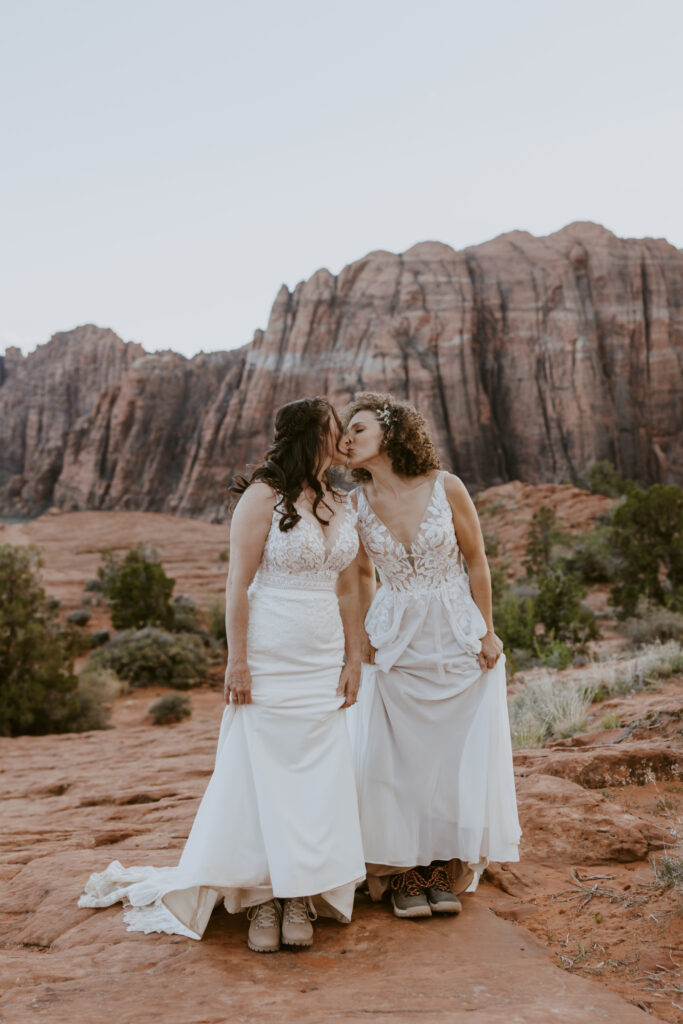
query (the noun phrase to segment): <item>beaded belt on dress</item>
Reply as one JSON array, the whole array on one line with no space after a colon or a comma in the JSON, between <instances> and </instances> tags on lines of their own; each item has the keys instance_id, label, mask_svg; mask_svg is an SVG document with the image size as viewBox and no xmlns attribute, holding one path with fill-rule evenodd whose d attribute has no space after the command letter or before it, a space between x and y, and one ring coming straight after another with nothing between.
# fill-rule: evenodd
<instances>
[{"instance_id":1,"label":"beaded belt on dress","mask_svg":"<svg viewBox=\"0 0 683 1024\"><path fill-rule=\"evenodd\" d=\"M310 590L335 592L337 573L332 573L327 577L317 573L309 575L303 572L295 573L279 573L260 569L253 580L252 587L263 586L270 588Z\"/></svg>"}]
</instances>

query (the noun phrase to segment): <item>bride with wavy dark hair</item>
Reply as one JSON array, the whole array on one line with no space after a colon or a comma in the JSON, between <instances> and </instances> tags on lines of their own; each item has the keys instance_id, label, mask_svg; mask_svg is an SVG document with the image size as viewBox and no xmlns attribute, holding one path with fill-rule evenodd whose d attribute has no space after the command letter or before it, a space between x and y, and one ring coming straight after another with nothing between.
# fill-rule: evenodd
<instances>
[{"instance_id":1,"label":"bride with wavy dark hair","mask_svg":"<svg viewBox=\"0 0 683 1024\"><path fill-rule=\"evenodd\" d=\"M124 868L116 861L89 881L80 906L107 906L119 900L130 906L124 915L130 930L163 931L200 939L215 905L221 900L230 913L248 909L250 949L274 953L282 945L309 946L314 938L312 922L319 913L349 922L355 889L365 872L350 744L344 709L355 703L360 681L360 639L356 515L347 497L331 485L329 467L346 461L340 449L342 430L338 415L326 399L319 397L290 402L277 412L274 438L261 464L248 475L236 478L232 490L238 497L230 528L230 560L226 591L226 624L228 643L224 709L214 769L177 868Z\"/></svg>"}]
</instances>

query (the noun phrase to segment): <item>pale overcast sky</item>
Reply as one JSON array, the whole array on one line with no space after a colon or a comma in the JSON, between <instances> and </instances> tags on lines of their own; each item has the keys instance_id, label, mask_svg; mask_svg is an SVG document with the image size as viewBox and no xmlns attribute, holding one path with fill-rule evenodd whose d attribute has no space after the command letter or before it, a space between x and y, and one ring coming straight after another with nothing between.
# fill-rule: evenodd
<instances>
[{"instance_id":1,"label":"pale overcast sky","mask_svg":"<svg viewBox=\"0 0 683 1024\"><path fill-rule=\"evenodd\" d=\"M683 248L683 72L683 5L677 0L342 0L3 0L0 12L0 290L0 352L13 343L27 352L56 332L90 321L155 350L168 347L187 355L238 346L264 325L280 284L292 287L324 265L334 272L375 248L400 251L429 238L460 248L517 228L544 235L574 220L596 220L622 236L660 236Z\"/></svg>"}]
</instances>

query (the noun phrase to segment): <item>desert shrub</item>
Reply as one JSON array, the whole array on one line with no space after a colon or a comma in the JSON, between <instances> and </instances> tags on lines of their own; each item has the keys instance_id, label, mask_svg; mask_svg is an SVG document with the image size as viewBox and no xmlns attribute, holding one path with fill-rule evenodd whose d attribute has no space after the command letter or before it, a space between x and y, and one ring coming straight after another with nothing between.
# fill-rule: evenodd
<instances>
[{"instance_id":1,"label":"desert shrub","mask_svg":"<svg viewBox=\"0 0 683 1024\"><path fill-rule=\"evenodd\" d=\"M98 578L91 578L86 581L84 588L85 591L94 592L102 592L102 580Z\"/></svg>"},{"instance_id":2,"label":"desert shrub","mask_svg":"<svg viewBox=\"0 0 683 1024\"><path fill-rule=\"evenodd\" d=\"M593 687L589 684L581 684L566 680L554 679L548 676L537 683L531 685L508 701L508 706L513 748L541 746L549 738L565 738L585 729L588 711L593 700Z\"/></svg>"},{"instance_id":3,"label":"desert shrub","mask_svg":"<svg viewBox=\"0 0 683 1024\"><path fill-rule=\"evenodd\" d=\"M637 486L636 482L621 475L609 460L601 460L592 464L578 483L594 494L599 494L609 497L618 497L628 493Z\"/></svg>"},{"instance_id":4,"label":"desert shrub","mask_svg":"<svg viewBox=\"0 0 683 1024\"><path fill-rule=\"evenodd\" d=\"M612 711L607 713L603 716L601 724L603 729L607 730L619 728L621 723L620 714L616 711Z\"/></svg>"},{"instance_id":5,"label":"desert shrub","mask_svg":"<svg viewBox=\"0 0 683 1024\"><path fill-rule=\"evenodd\" d=\"M610 600L626 616L632 616L641 597L676 610L683 610L683 489L675 485L656 484L646 490L635 488L615 510L609 539L618 558Z\"/></svg>"},{"instance_id":6,"label":"desert shrub","mask_svg":"<svg viewBox=\"0 0 683 1024\"><path fill-rule=\"evenodd\" d=\"M39 569L42 564L38 551L32 547L0 545L0 735L38 734L69 731L80 710L76 677L73 671L73 658L82 647L73 628L61 629L55 606L46 596L39 577Z\"/></svg>"},{"instance_id":7,"label":"desert shrub","mask_svg":"<svg viewBox=\"0 0 683 1024\"><path fill-rule=\"evenodd\" d=\"M128 684L109 669L90 666L78 676L78 694L80 706L79 713L72 730L77 732L108 728L114 699L128 691Z\"/></svg>"},{"instance_id":8,"label":"desert shrub","mask_svg":"<svg viewBox=\"0 0 683 1024\"><path fill-rule=\"evenodd\" d=\"M90 638L92 647L99 647L106 643L110 640L110 632L106 629L93 631Z\"/></svg>"},{"instance_id":9,"label":"desert shrub","mask_svg":"<svg viewBox=\"0 0 683 1024\"><path fill-rule=\"evenodd\" d=\"M589 639L594 638L599 634L594 614L580 602L586 592L585 588L558 563L538 578L538 594L534 603L535 620L545 626L545 636L539 641L542 646L555 640L583 647Z\"/></svg>"},{"instance_id":10,"label":"desert shrub","mask_svg":"<svg viewBox=\"0 0 683 1024\"><path fill-rule=\"evenodd\" d=\"M555 512L547 506L543 506L533 514L530 527L527 536L527 542L525 556L523 562L528 578L536 577L550 569L555 549L559 546L566 546L570 540L570 535L560 528Z\"/></svg>"},{"instance_id":11,"label":"desert shrub","mask_svg":"<svg viewBox=\"0 0 683 1024\"><path fill-rule=\"evenodd\" d=\"M617 564L617 560L612 548L610 536L610 526L606 524L600 524L581 536L565 562L567 571L583 583L591 584L596 583L611 582L614 577Z\"/></svg>"},{"instance_id":12,"label":"desert shrub","mask_svg":"<svg viewBox=\"0 0 683 1024\"><path fill-rule=\"evenodd\" d=\"M85 609L79 609L67 615L67 622L79 626L85 626L89 621L91 617L91 613Z\"/></svg>"},{"instance_id":13,"label":"desert shrub","mask_svg":"<svg viewBox=\"0 0 683 1024\"><path fill-rule=\"evenodd\" d=\"M143 544L129 550L122 561L110 549L102 552L103 565L97 570L104 594L109 598L112 609L112 623L116 629L133 629L152 624L167 629L173 628L175 614L170 599L175 581L167 576L154 550Z\"/></svg>"},{"instance_id":14,"label":"desert shrub","mask_svg":"<svg viewBox=\"0 0 683 1024\"><path fill-rule=\"evenodd\" d=\"M494 620L496 632L507 649L533 649L536 617L533 597L521 597L510 591L494 605Z\"/></svg>"},{"instance_id":15,"label":"desert shrub","mask_svg":"<svg viewBox=\"0 0 683 1024\"><path fill-rule=\"evenodd\" d=\"M538 639L536 644L539 660L546 667L560 670L566 668L572 663L574 656L573 649L561 640L552 638L545 645Z\"/></svg>"},{"instance_id":16,"label":"desert shrub","mask_svg":"<svg viewBox=\"0 0 683 1024\"><path fill-rule=\"evenodd\" d=\"M153 718L155 725L162 725L174 723L190 717L192 713L191 700L185 695L176 693L166 695L155 702L150 706L149 711Z\"/></svg>"},{"instance_id":17,"label":"desert shrub","mask_svg":"<svg viewBox=\"0 0 683 1024\"><path fill-rule=\"evenodd\" d=\"M206 650L198 635L186 633L172 633L150 626L142 629L124 631L90 655L89 664L113 669L119 677L130 682L131 686L162 684L181 691L201 684L207 677L209 663Z\"/></svg>"},{"instance_id":18,"label":"desert shrub","mask_svg":"<svg viewBox=\"0 0 683 1024\"><path fill-rule=\"evenodd\" d=\"M192 597L188 595L176 595L173 600L172 604L174 617L173 620L173 630L179 632L198 632L203 629L196 603Z\"/></svg>"},{"instance_id":19,"label":"desert shrub","mask_svg":"<svg viewBox=\"0 0 683 1024\"><path fill-rule=\"evenodd\" d=\"M223 646L227 646L225 615L226 611L225 602L225 598L217 598L210 602L206 609L205 614L208 630L211 636Z\"/></svg>"}]
</instances>

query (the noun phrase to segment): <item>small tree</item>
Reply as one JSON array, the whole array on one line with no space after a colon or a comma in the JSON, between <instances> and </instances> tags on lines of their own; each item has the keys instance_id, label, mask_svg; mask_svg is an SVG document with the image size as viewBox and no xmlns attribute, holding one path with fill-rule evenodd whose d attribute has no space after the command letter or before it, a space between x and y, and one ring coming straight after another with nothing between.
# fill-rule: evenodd
<instances>
[{"instance_id":1,"label":"small tree","mask_svg":"<svg viewBox=\"0 0 683 1024\"><path fill-rule=\"evenodd\" d=\"M538 578L539 591L534 603L535 619L545 627L547 642L564 641L582 646L589 639L595 638L598 634L594 614L580 601L586 592L585 588L558 563ZM542 640L538 646L544 646Z\"/></svg>"},{"instance_id":2,"label":"small tree","mask_svg":"<svg viewBox=\"0 0 683 1024\"><path fill-rule=\"evenodd\" d=\"M528 578L532 578L547 571L551 565L553 557L553 552L556 546L568 543L569 535L560 529L555 512L547 506L543 506L533 514L531 523L527 536L526 554L523 563Z\"/></svg>"},{"instance_id":3,"label":"small tree","mask_svg":"<svg viewBox=\"0 0 683 1024\"><path fill-rule=\"evenodd\" d=\"M169 630L173 627L175 616L174 609L170 602L175 580L167 577L156 552L141 544L128 551L122 563L110 549L102 552L103 565L98 569L98 576L102 583L102 589L111 601L113 626L117 629L137 629L152 624Z\"/></svg>"},{"instance_id":4,"label":"small tree","mask_svg":"<svg viewBox=\"0 0 683 1024\"><path fill-rule=\"evenodd\" d=\"M610 603L620 608L625 615L633 615L640 597L676 610L683 609L683 489L675 485L656 484L646 490L636 488L614 512L610 537L612 546L619 559L614 575L614 584L610 596Z\"/></svg>"},{"instance_id":5,"label":"small tree","mask_svg":"<svg viewBox=\"0 0 683 1024\"><path fill-rule=\"evenodd\" d=\"M61 630L54 605L46 596L38 575L42 563L38 551L32 547L1 545L0 550L0 734L7 736L67 731L77 722L81 707L77 691L78 680L73 671L73 658L80 645L72 629Z\"/></svg>"},{"instance_id":6,"label":"small tree","mask_svg":"<svg viewBox=\"0 0 683 1024\"><path fill-rule=\"evenodd\" d=\"M607 460L602 460L591 464L585 475L585 479L581 481L591 493L611 497L617 497L631 492L637 485L633 480L622 477L612 463Z\"/></svg>"}]
</instances>

